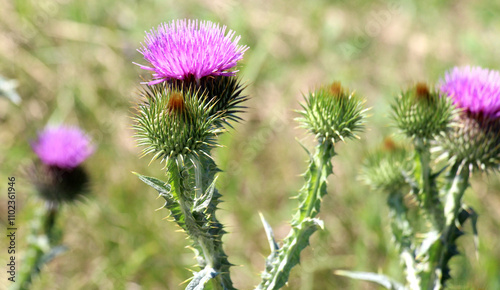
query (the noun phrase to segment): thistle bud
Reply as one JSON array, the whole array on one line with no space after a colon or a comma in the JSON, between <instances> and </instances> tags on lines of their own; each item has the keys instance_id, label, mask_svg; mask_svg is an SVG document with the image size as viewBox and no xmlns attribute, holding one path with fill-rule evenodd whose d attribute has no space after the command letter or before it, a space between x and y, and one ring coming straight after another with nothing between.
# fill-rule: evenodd
<instances>
[{"instance_id":1,"label":"thistle bud","mask_svg":"<svg viewBox=\"0 0 500 290\"><path fill-rule=\"evenodd\" d=\"M87 192L89 179L87 174L81 165L94 151L94 147L91 145L90 138L82 131L76 127L70 127L61 126L57 127L50 127L39 133L38 138L31 146L39 159L31 169L31 173L35 187L42 198L52 203L71 202L76 200Z\"/></svg>"},{"instance_id":2,"label":"thistle bud","mask_svg":"<svg viewBox=\"0 0 500 290\"><path fill-rule=\"evenodd\" d=\"M381 149L374 153L369 155L363 165L361 177L362 180L376 190L380 190L392 193L399 190L406 185L405 175L409 175L413 168L413 164L411 161L411 155L405 147L395 143L392 139L386 139Z\"/></svg>"},{"instance_id":3,"label":"thistle bud","mask_svg":"<svg viewBox=\"0 0 500 290\"><path fill-rule=\"evenodd\" d=\"M366 109L363 108L364 100L361 99L352 92L344 89L339 82L335 82L328 86L322 87L311 93L305 97L305 104L302 105L303 110L298 112L303 116L297 119L300 123L302 127L313 133L320 142L330 142L333 144L341 140L357 137L356 132L362 131Z\"/></svg>"},{"instance_id":4,"label":"thistle bud","mask_svg":"<svg viewBox=\"0 0 500 290\"><path fill-rule=\"evenodd\" d=\"M392 106L393 112L393 116L399 129L407 136L411 138L417 138L425 140L432 140L437 135L449 129L454 112L454 108L451 101L447 98L442 97L439 92L430 90L426 84L422 83L418 83L413 87L401 93Z\"/></svg>"},{"instance_id":5,"label":"thistle bud","mask_svg":"<svg viewBox=\"0 0 500 290\"><path fill-rule=\"evenodd\" d=\"M440 148L452 162L465 162L471 171L475 169L486 170L500 166L500 72L477 67L456 67L445 74L444 80L440 80L440 88L461 111L456 117L457 126L451 131L442 135L439 139Z\"/></svg>"},{"instance_id":6,"label":"thistle bud","mask_svg":"<svg viewBox=\"0 0 500 290\"><path fill-rule=\"evenodd\" d=\"M222 132L221 128L215 126L218 115L209 115L213 107L212 102L204 102L205 97L196 92L188 91L186 92L168 89L166 84L160 84L146 87L141 93L143 100L138 104L134 127L136 131L136 137L139 145L144 146L143 155L153 154L152 160L157 160L168 163L169 159L177 160L192 159L202 155L208 155L211 148L216 146L215 140L216 134Z\"/></svg>"}]
</instances>

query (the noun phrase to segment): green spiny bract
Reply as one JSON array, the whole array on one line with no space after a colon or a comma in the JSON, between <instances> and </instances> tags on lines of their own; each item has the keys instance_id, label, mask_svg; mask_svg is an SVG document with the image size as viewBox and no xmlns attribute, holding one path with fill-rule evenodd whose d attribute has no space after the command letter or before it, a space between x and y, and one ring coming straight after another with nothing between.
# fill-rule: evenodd
<instances>
[{"instance_id":1,"label":"green spiny bract","mask_svg":"<svg viewBox=\"0 0 500 290\"><path fill-rule=\"evenodd\" d=\"M396 144L390 139L386 139L382 149L368 156L363 166L363 171L361 177L366 183L376 190L381 190L390 193L398 191L399 192L407 185L406 176L410 175L413 169L413 166L410 153L402 146Z\"/></svg>"},{"instance_id":2,"label":"green spiny bract","mask_svg":"<svg viewBox=\"0 0 500 290\"><path fill-rule=\"evenodd\" d=\"M433 140L435 136L448 130L452 122L455 110L451 100L441 95L436 91L430 91L426 84L418 83L417 85L403 92L396 100L395 104L392 105L393 113L393 117L396 122L399 129L408 137L425 140Z\"/></svg>"},{"instance_id":3,"label":"green spiny bract","mask_svg":"<svg viewBox=\"0 0 500 290\"><path fill-rule=\"evenodd\" d=\"M134 118L135 122L136 137L139 145L144 146L143 155L154 154L152 160L159 160L167 165L169 160L181 161L186 160L194 161L203 155L209 157L209 151L217 145L215 139L217 134L222 133L223 129L216 124L220 114L211 113L214 103L208 100L205 94L189 90L185 91L168 88L166 83L156 85L144 88L141 94L144 100L138 105L137 112Z\"/></svg>"},{"instance_id":4,"label":"green spiny bract","mask_svg":"<svg viewBox=\"0 0 500 290\"><path fill-rule=\"evenodd\" d=\"M305 104L302 104L303 111L298 112L303 116L297 119L301 124L301 127L305 128L314 134L320 142L329 142L333 143L350 138L357 138L356 132L362 131L366 109L363 108L364 101L353 94L355 93L344 90L339 82L335 82L329 86L322 87L305 97Z\"/></svg>"},{"instance_id":5,"label":"green spiny bract","mask_svg":"<svg viewBox=\"0 0 500 290\"><path fill-rule=\"evenodd\" d=\"M229 121L240 121L242 118L236 115L242 112L247 108L241 104L249 98L241 93L245 87L237 77L217 76L207 76L197 80L193 77L182 80L172 80L168 83L172 88L185 91L197 91L206 96L206 100L212 104L210 111L210 115L217 115L216 122L220 125L227 124L230 126Z\"/></svg>"},{"instance_id":6,"label":"green spiny bract","mask_svg":"<svg viewBox=\"0 0 500 290\"><path fill-rule=\"evenodd\" d=\"M457 125L450 131L443 133L438 139L439 150L444 152L444 157L450 160L451 164L465 162L471 172L478 170L498 169L500 162L500 119L489 119L479 115L474 115L470 113L461 112L457 119Z\"/></svg>"}]
</instances>

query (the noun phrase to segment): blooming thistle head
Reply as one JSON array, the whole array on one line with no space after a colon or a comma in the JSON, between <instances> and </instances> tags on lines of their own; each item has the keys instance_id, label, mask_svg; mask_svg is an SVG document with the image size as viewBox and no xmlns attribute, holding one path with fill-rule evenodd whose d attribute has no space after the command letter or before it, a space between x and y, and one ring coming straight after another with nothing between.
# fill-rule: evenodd
<instances>
[{"instance_id":1,"label":"blooming thistle head","mask_svg":"<svg viewBox=\"0 0 500 290\"><path fill-rule=\"evenodd\" d=\"M362 131L366 109L363 108L364 100L361 99L352 92L344 89L339 82L335 82L328 86L321 87L305 97L305 104L301 105L303 110L298 112L303 116L297 119L301 123L301 127L305 128L316 136L319 142L329 142L333 144L339 141L345 141L345 139L357 137L356 132Z\"/></svg>"},{"instance_id":2,"label":"blooming thistle head","mask_svg":"<svg viewBox=\"0 0 500 290\"><path fill-rule=\"evenodd\" d=\"M179 91L185 91L198 92L198 96L204 96L204 101L212 103L210 116L218 115L217 124L221 126L232 121L239 121L237 114L246 109L241 104L249 98L242 94L244 87L235 75L237 71L233 69L242 58L248 47L238 45L239 37L234 38L234 31L229 31L226 35L226 28L208 21L188 20L176 20L169 24L165 23L147 33L145 43L139 51L152 66L139 65L144 69L153 71L153 80L145 83L151 86L156 85L166 89L171 89ZM167 83L168 87L161 84Z\"/></svg>"},{"instance_id":3,"label":"blooming thistle head","mask_svg":"<svg viewBox=\"0 0 500 290\"><path fill-rule=\"evenodd\" d=\"M209 76L234 76L236 71L232 70L242 58L247 47L238 45L239 37L234 38L235 32L230 30L226 35L226 26L221 27L214 23L208 21L188 20L176 20L169 24L165 23L159 25L157 29L152 29L146 36L145 43L139 51L152 66L140 65L140 68L153 71L153 80L147 83L151 85L172 80L186 80L192 78L196 80Z\"/></svg>"},{"instance_id":4,"label":"blooming thistle head","mask_svg":"<svg viewBox=\"0 0 500 290\"><path fill-rule=\"evenodd\" d=\"M450 96L456 106L463 109L467 114L474 115L483 115L488 119L500 119L500 72L492 70L484 69L480 67L467 67L456 67L446 73L443 80L440 81L440 90Z\"/></svg>"},{"instance_id":5,"label":"blooming thistle head","mask_svg":"<svg viewBox=\"0 0 500 290\"><path fill-rule=\"evenodd\" d=\"M73 201L86 192L88 182L88 178L87 174L81 165L95 150L89 138L83 131L76 127L62 126L56 127L48 127L38 134L38 139L31 144L33 150L38 157L40 161L33 169L34 183L41 196L46 200L52 202Z\"/></svg>"},{"instance_id":6,"label":"blooming thistle head","mask_svg":"<svg viewBox=\"0 0 500 290\"><path fill-rule=\"evenodd\" d=\"M433 140L435 136L449 129L454 113L454 108L452 102L447 98L443 98L441 92L432 90L424 83L419 83L405 91L403 91L392 106L393 112L393 117L396 122L399 129L407 136L414 139L429 140Z\"/></svg>"},{"instance_id":7,"label":"blooming thistle head","mask_svg":"<svg viewBox=\"0 0 500 290\"><path fill-rule=\"evenodd\" d=\"M439 139L441 148L453 162L464 162L468 165L470 170L477 169L486 170L490 168L497 168L500 164L500 73L497 71L469 66L465 67L456 67L446 73L444 77L440 82L440 90L447 95L461 111L456 118L457 126L450 132Z\"/></svg>"},{"instance_id":8,"label":"blooming thistle head","mask_svg":"<svg viewBox=\"0 0 500 290\"><path fill-rule=\"evenodd\" d=\"M198 91L181 91L166 88L167 84L159 84L154 86L147 87L141 92L142 102L138 103L137 111L134 118L135 122L136 137L139 145L144 147L142 155L153 154L152 160L159 160L168 166L170 161L183 164L185 160L193 161L203 155L209 157L210 150L216 145L215 141L216 135L223 132L223 128L216 126L219 115L210 115L214 103L205 101L205 96L200 96Z\"/></svg>"}]
</instances>

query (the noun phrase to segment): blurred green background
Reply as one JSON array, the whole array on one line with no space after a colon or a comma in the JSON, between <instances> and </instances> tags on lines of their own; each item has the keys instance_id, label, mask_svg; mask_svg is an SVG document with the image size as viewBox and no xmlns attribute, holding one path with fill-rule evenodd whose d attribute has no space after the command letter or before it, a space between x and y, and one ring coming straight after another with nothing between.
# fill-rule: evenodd
<instances>
[{"instance_id":1,"label":"blurred green background","mask_svg":"<svg viewBox=\"0 0 500 290\"><path fill-rule=\"evenodd\" d=\"M391 100L401 89L417 81L435 82L453 65L477 65L500 70L500 3L493 1L301 1L297 0L253 1L213 0L202 1L24 0L0 0L0 75L19 81L18 92L22 100L18 106L4 98L0 99L0 139L1 189L6 188L8 175L17 177L18 226L18 249L25 247L29 220L35 208L41 206L24 171L34 157L28 144L46 124L63 123L78 125L88 131L99 148L85 164L92 177L92 195L78 205L65 207L59 221L65 229L64 243L71 249L44 268L42 276L34 281L33 289L182 289L195 261L185 236L166 218L168 211L159 209L162 203L153 190L140 182L130 171L160 177L164 175L157 163L148 166L149 158L139 159L131 128L131 109L135 103L141 75L148 75L131 62L145 63L137 49L144 38L144 33L162 22L180 18L206 19L223 24L242 36L240 43L250 47L239 67L241 77L248 82L247 94L251 96L243 122L219 139L225 147L216 151L216 159L222 170L218 186L225 200L218 215L230 233L225 236L225 248L233 265L232 278L239 289L251 289L260 282L259 276L269 249L257 212L262 212L273 227L278 238L283 238L289 231L288 222L297 202L290 199L301 186L307 157L296 141L296 136L309 146L312 142L293 120L304 92L321 84L337 80L366 98L371 109L366 131L360 140L339 145L334 162L334 173L320 216L325 222L325 231L314 234L310 247L302 253L302 263L292 271L288 289L377 289L376 285L335 276L332 271L339 269L382 272L404 281L396 250L391 242L384 194L372 191L357 180L365 153L378 147L384 138L394 133L388 114ZM479 212L480 247L476 259L470 227L459 243L462 255L453 259L451 289L500 289L500 181L496 173L475 177L465 200ZM0 195L0 222L6 227L7 195ZM2 246L0 260L7 261L6 247ZM2 269L0 285L5 285L6 273Z\"/></svg>"}]
</instances>

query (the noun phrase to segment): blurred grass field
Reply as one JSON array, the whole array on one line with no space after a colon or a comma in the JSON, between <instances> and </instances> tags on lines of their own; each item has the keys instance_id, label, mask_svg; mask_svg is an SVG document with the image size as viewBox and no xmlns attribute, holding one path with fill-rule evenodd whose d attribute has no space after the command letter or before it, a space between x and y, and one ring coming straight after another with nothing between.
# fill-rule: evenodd
<instances>
[{"instance_id":1,"label":"blurred grass field","mask_svg":"<svg viewBox=\"0 0 500 290\"><path fill-rule=\"evenodd\" d=\"M216 159L221 169L218 187L225 199L218 216L230 233L224 237L226 252L234 265L232 275L236 288L251 289L261 281L259 275L270 250L257 212L262 212L273 227L278 238L283 238L289 231L288 222L297 202L290 199L302 185L301 173L305 170L307 156L295 138L311 146L312 142L293 120L304 92L321 84L337 80L366 98L372 110L361 140L339 145L334 162L334 173L320 216L325 222L325 231L315 233L309 248L302 253L302 264L293 271L287 289L378 289L376 285L335 276L335 269L382 272L404 281L396 250L391 242L384 194L372 191L359 182L357 177L363 157L394 132L388 115L391 99L403 88L417 81L435 82L451 67L457 65L477 65L500 70L500 3L493 1L393 1L239 1L226 0L198 1L138 1L0 0L0 75L19 82L18 92L22 99L19 106L0 98L0 139L1 189L5 188L8 175L17 177L18 260L25 247L29 221L35 208L41 206L23 170L35 158L28 144L46 124L63 123L79 125L89 132L98 147L97 153L85 163L92 177L92 193L84 202L64 208L59 222L65 229L64 243L71 249L45 267L41 277L34 280L33 289L184 289L181 283L191 276L189 270L195 262L185 235L166 219L167 210L154 211L163 205L154 191L139 181L130 171L162 178L161 166L138 157L140 150L135 145L131 128L131 109L136 101L140 77L147 74L131 62L145 63L137 51L145 32L163 22L181 18L206 19L226 25L242 37L240 43L250 46L239 68L241 77L248 82L247 94L251 96L243 122L219 139L225 147L217 150ZM451 289L500 289L500 182L497 173L475 177L465 199L479 214L480 253L476 259L470 227L459 241L462 255L453 259ZM0 222L6 227L6 194L0 197ZM0 260L7 261L6 247L2 246ZM7 282L5 271L0 271L1 286Z\"/></svg>"}]
</instances>

